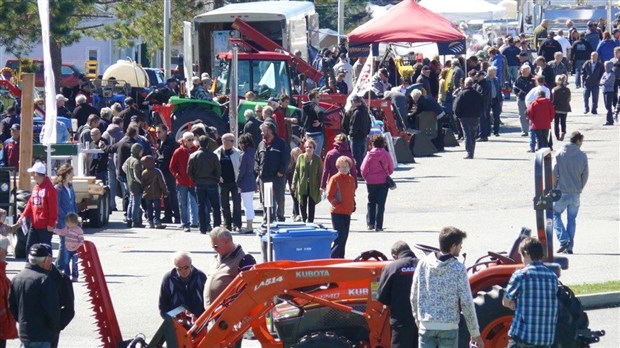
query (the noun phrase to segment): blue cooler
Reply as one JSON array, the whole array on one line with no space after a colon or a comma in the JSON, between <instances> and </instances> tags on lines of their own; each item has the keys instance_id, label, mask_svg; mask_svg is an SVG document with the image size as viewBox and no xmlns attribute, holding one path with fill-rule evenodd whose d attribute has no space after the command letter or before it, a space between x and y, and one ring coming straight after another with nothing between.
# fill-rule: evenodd
<instances>
[{"instance_id":1,"label":"blue cooler","mask_svg":"<svg viewBox=\"0 0 620 348\"><path fill-rule=\"evenodd\" d=\"M321 228L313 224L308 224L312 226L285 228L279 228L276 232L272 231L272 244L274 260L289 260L298 261L331 258L331 248L332 242L337 238L337 232L333 230ZM267 236L266 234L261 237L262 243L265 249L267 245ZM264 249L263 258L266 259L267 253Z\"/></svg>"}]
</instances>

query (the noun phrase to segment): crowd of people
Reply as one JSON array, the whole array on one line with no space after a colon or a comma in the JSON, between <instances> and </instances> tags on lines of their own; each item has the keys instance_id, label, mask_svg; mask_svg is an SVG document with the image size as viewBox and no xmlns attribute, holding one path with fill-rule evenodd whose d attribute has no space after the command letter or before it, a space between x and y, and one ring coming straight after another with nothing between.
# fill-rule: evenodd
<instances>
[{"instance_id":1,"label":"crowd of people","mask_svg":"<svg viewBox=\"0 0 620 348\"><path fill-rule=\"evenodd\" d=\"M179 252L173 257L174 268L163 278L159 307L162 316L182 303L190 316L199 316L235 276L257 262L233 241L233 233L255 233L254 195L264 201L264 183L273 183L272 220L314 222L316 205L325 200L330 206L331 222L338 235L330 250L333 258L344 258L352 213L356 211L356 191L362 180L367 190L366 222L368 230L380 232L385 228L383 218L394 164L383 135L369 137L373 120L362 96L351 96L351 108L342 119L342 131L332 139L326 139L324 112L318 105L319 93L349 93L359 77L365 58L351 65L345 50L323 50L313 64L325 74L324 86L308 93L300 118L289 111L290 96L285 94L244 112L245 124L240 134L219 134L216 128L196 123L177 140L165 123L156 124L154 137L147 129L152 119L131 96L124 99L124 108L118 103L103 107L94 102L89 84L83 84L71 107L63 94L56 95L59 140L79 142L85 148L101 150L85 157L86 172L110 186L110 211L123 210L126 227L164 229L174 224L187 233L194 229L209 235L216 256L205 273L193 267L191 254ZM451 128L465 143L466 159L474 159L476 144L501 135L501 116L506 94L514 93L518 107L521 135L530 139L528 152L562 142L569 133L569 142L558 151L554 175L563 195L554 208L554 222L561 252L572 254L580 194L588 179L587 158L580 148L584 138L580 132L569 132L567 118L571 110L570 74L575 75L575 88L583 88L584 112L597 115L601 88L606 110L605 126L613 125L620 111L618 93L620 82L620 31L605 32L600 23L589 23L587 32L581 34L567 21L568 36L548 30L546 20L536 29L535 42L530 45L524 36L499 38L471 57L456 57L442 65L439 58L418 60L411 54L412 74L401 76L398 85L389 85L397 73L380 67L368 83L368 93L374 98L407 98L401 114L409 128L416 127L416 119L422 112L434 112L439 128ZM14 226L3 225L5 215L0 211L0 229L5 237L26 222L29 226L26 248L30 262L11 284L10 309L20 325L20 339L29 342L57 342L59 332L71 320L73 308L71 282L78 279L76 252L84 239L72 184L74 169L68 163L56 168L54 182L49 178L44 164L37 162L29 169L36 183L30 201ZM404 311L393 311L393 347L411 346L418 336L404 328L417 325L421 347L453 343L458 333L458 308L443 308L460 300L469 332L479 347L483 346L463 266L456 260L466 233L454 228L445 228L440 235L440 251L419 262L404 241L393 247L392 254L402 267L387 267L382 280L380 301ZM511 334L514 344L549 345L548 332L534 334L531 327L537 325L517 300L527 272L542 273L539 266L542 255L536 240L525 240L520 248L527 268L513 277L506 292L505 305L517 311L526 324L512 325ZM1 123L2 156L0 166L19 166L20 125L19 109L10 107ZM212 100L209 75L194 78L191 98ZM30 299L21 294L30 286L39 286L46 295L63 292L64 300ZM50 312L50 322L24 324L32 311ZM55 266L51 261L51 240L54 233L60 236L59 253ZM400 285L387 286L391 272L408 278ZM299 126L303 136L300 144L292 143L292 124ZM409 286L412 301L404 306L400 291ZM175 80L167 81L167 96L178 94ZM287 187L294 204L287 213L285 196ZM445 268L447 272L435 280L434 268ZM77 132L69 132L72 118L77 121ZM246 92L245 100L256 100L254 92ZM562 222L563 211L568 211L567 228ZM3 250L4 241L0 239L0 258ZM440 295L428 297L432 291L439 291ZM46 274L58 274L45 281ZM542 282L553 278L546 273ZM117 207L117 196L123 200Z\"/></svg>"}]
</instances>

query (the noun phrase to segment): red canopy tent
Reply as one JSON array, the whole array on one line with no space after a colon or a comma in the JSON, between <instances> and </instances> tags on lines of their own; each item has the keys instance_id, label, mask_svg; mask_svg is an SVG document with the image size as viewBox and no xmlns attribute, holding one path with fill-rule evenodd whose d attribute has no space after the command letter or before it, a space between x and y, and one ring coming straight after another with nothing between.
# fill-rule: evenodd
<instances>
[{"instance_id":1,"label":"red canopy tent","mask_svg":"<svg viewBox=\"0 0 620 348\"><path fill-rule=\"evenodd\" d=\"M384 15L373 19L360 26L348 34L348 40L352 48L350 51L352 55L360 55L364 51L368 52L369 44L405 42L411 43L416 42L438 42L440 54L460 54L465 52L465 35L458 30L452 23L443 17L421 6L413 0L404 0L393 7Z\"/></svg>"}]
</instances>

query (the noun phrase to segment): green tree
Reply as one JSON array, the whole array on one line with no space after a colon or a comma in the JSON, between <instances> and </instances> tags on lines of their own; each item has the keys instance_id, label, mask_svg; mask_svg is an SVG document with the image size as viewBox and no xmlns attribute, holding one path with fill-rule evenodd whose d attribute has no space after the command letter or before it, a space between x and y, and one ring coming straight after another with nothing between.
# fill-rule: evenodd
<instances>
[{"instance_id":1,"label":"green tree","mask_svg":"<svg viewBox=\"0 0 620 348\"><path fill-rule=\"evenodd\" d=\"M114 38L116 47L132 47L139 40L146 43L149 56L157 50L163 49L163 8L164 0L125 0L123 1L110 1L103 9L116 20L111 24L107 24L91 31L92 35L100 39ZM205 9L205 1L189 0L171 0L171 42L176 43L182 42L183 34L183 21L191 21L195 15L202 13Z\"/></svg>"},{"instance_id":2,"label":"green tree","mask_svg":"<svg viewBox=\"0 0 620 348\"><path fill-rule=\"evenodd\" d=\"M59 91L60 81L60 72L62 61L62 47L70 45L79 40L89 27L83 25L88 19L98 17L95 11L96 0L51 0L50 5L50 45L51 55L56 84L56 90ZM0 0L0 44L9 52L20 58L26 57L35 45L41 42L41 27L36 0Z\"/></svg>"}]
</instances>

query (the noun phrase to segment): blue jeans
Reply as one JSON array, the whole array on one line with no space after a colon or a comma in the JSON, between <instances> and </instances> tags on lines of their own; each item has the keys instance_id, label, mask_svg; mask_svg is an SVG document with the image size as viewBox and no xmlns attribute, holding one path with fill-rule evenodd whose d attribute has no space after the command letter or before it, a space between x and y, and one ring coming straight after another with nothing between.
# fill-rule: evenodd
<instances>
[{"instance_id":1,"label":"blue jeans","mask_svg":"<svg viewBox=\"0 0 620 348\"><path fill-rule=\"evenodd\" d=\"M117 181L115 169L113 165L112 167L108 167L108 179L109 183L108 184L110 191L109 208L112 210L117 209L115 200L116 196Z\"/></svg>"},{"instance_id":2,"label":"blue jeans","mask_svg":"<svg viewBox=\"0 0 620 348\"><path fill-rule=\"evenodd\" d=\"M592 97L592 107L591 109L593 113L597 111L598 102L599 98L599 90L600 90L599 86L587 87L589 86L584 86L584 93L583 91L584 103L585 111L588 112L590 111L589 102L590 94Z\"/></svg>"},{"instance_id":3,"label":"blue jeans","mask_svg":"<svg viewBox=\"0 0 620 348\"><path fill-rule=\"evenodd\" d=\"M385 206L389 189L387 184L367 184L368 197L367 210L367 226L376 228L375 230L383 229L383 222Z\"/></svg>"},{"instance_id":4,"label":"blue jeans","mask_svg":"<svg viewBox=\"0 0 620 348\"><path fill-rule=\"evenodd\" d=\"M585 62L584 60L577 60L574 62L575 70L575 79L576 87L579 88L581 87L581 81L582 67Z\"/></svg>"},{"instance_id":5,"label":"blue jeans","mask_svg":"<svg viewBox=\"0 0 620 348\"><path fill-rule=\"evenodd\" d=\"M529 143L531 151L535 151L536 147L536 136L535 131L531 129L532 124L533 123L529 122L530 132L529 130L530 143Z\"/></svg>"},{"instance_id":6,"label":"blue jeans","mask_svg":"<svg viewBox=\"0 0 620 348\"><path fill-rule=\"evenodd\" d=\"M332 224L333 228L338 232L337 237L334 241L331 250L331 258L345 258L345 248L349 233L350 227L351 215L337 214L331 213Z\"/></svg>"},{"instance_id":7,"label":"blue jeans","mask_svg":"<svg viewBox=\"0 0 620 348\"><path fill-rule=\"evenodd\" d=\"M556 203L555 201L553 209L554 211L553 216L554 230L558 239L561 244L568 244L567 250L572 250L573 248L576 229L576 218L579 210L580 202L580 194L572 193L562 193L562 197ZM567 225L565 227L562 221L562 215L565 210L567 211Z\"/></svg>"},{"instance_id":8,"label":"blue jeans","mask_svg":"<svg viewBox=\"0 0 620 348\"><path fill-rule=\"evenodd\" d=\"M351 148L353 156L356 162L356 167L358 176L361 176L361 165L365 155L367 148L367 138L359 139L350 138L351 144Z\"/></svg>"},{"instance_id":9,"label":"blue jeans","mask_svg":"<svg viewBox=\"0 0 620 348\"><path fill-rule=\"evenodd\" d=\"M147 216L149 224L159 225L160 223L161 209L161 203L160 199L146 199L145 201L147 213Z\"/></svg>"},{"instance_id":10,"label":"blue jeans","mask_svg":"<svg viewBox=\"0 0 620 348\"><path fill-rule=\"evenodd\" d=\"M458 330L426 330L420 329L419 338L419 348L453 348L457 347L458 343Z\"/></svg>"},{"instance_id":11,"label":"blue jeans","mask_svg":"<svg viewBox=\"0 0 620 348\"><path fill-rule=\"evenodd\" d=\"M519 67L518 65L516 66L508 66L508 81L510 86L512 86L515 84L514 83L519 75Z\"/></svg>"},{"instance_id":12,"label":"blue jeans","mask_svg":"<svg viewBox=\"0 0 620 348\"><path fill-rule=\"evenodd\" d=\"M68 252L65 245L65 236L59 236L60 239L58 253L55 263L56 267L60 270L63 271L68 265L67 266L68 260ZM69 275L68 273L65 274Z\"/></svg>"},{"instance_id":13,"label":"blue jeans","mask_svg":"<svg viewBox=\"0 0 620 348\"><path fill-rule=\"evenodd\" d=\"M211 224L210 213L212 210L213 216L213 226L217 227L221 225L220 203L219 188L217 184L210 184L212 185L198 186L196 190L198 201L198 213L200 232L204 234L211 230Z\"/></svg>"},{"instance_id":14,"label":"blue jeans","mask_svg":"<svg viewBox=\"0 0 620 348\"><path fill-rule=\"evenodd\" d=\"M132 222L134 224L140 224L142 220L141 217L141 207L140 209L141 204L142 194L136 194L130 193L128 210L127 215L127 220Z\"/></svg>"},{"instance_id":15,"label":"blue jeans","mask_svg":"<svg viewBox=\"0 0 620 348\"><path fill-rule=\"evenodd\" d=\"M20 348L49 348L51 347L51 343L49 342L31 342L25 343L27 342L21 342Z\"/></svg>"},{"instance_id":16,"label":"blue jeans","mask_svg":"<svg viewBox=\"0 0 620 348\"><path fill-rule=\"evenodd\" d=\"M182 224L185 228L190 226L190 208L191 210L191 225L198 225L198 210L197 197L195 188L179 185L177 188L177 193Z\"/></svg>"},{"instance_id":17,"label":"blue jeans","mask_svg":"<svg viewBox=\"0 0 620 348\"><path fill-rule=\"evenodd\" d=\"M70 277L78 278L79 274L78 265L78 256L77 251L70 251L66 250L65 255L63 262L62 268L60 268L64 274Z\"/></svg>"}]
</instances>

